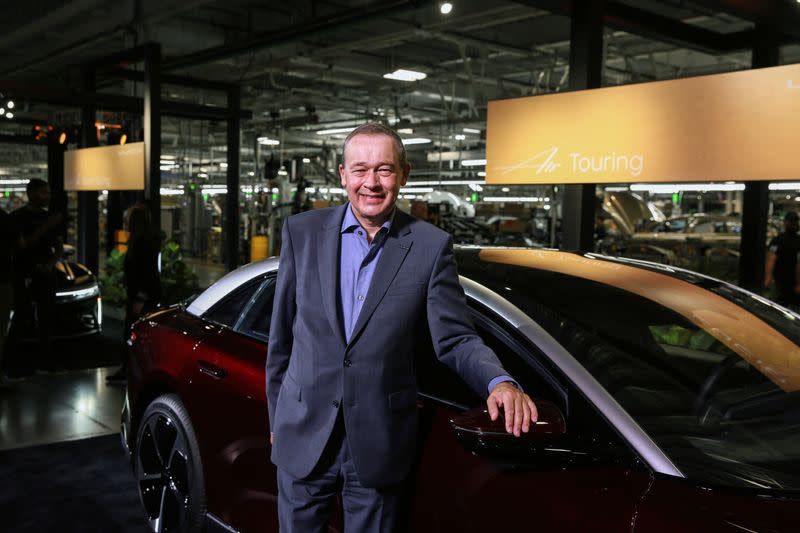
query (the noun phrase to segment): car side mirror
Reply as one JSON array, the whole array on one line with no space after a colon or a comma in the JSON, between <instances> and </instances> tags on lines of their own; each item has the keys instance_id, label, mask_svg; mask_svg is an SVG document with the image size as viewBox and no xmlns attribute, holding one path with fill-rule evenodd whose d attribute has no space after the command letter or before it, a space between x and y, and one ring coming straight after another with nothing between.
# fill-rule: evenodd
<instances>
[{"instance_id":1,"label":"car side mirror","mask_svg":"<svg viewBox=\"0 0 800 533\"><path fill-rule=\"evenodd\" d=\"M532 424L528 433L521 433L519 438L506 431L502 415L492 422L486 407L471 409L450 419L451 428L462 447L477 454L504 456L515 455L550 446L556 443L566 432L565 418L559 408L554 404L546 400L534 400L538 411L538 421Z\"/></svg>"}]
</instances>

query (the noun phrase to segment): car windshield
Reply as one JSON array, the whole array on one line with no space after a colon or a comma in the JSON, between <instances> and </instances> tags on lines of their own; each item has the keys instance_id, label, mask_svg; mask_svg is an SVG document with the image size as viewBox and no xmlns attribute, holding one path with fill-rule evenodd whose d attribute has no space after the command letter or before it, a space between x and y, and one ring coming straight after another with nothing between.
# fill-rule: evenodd
<instances>
[{"instance_id":1,"label":"car windshield","mask_svg":"<svg viewBox=\"0 0 800 533\"><path fill-rule=\"evenodd\" d=\"M460 267L467 275L479 268L478 279L531 316L573 354L689 478L699 482L764 489L800 489L800 380L800 318L766 300L732 286L706 278L660 273L656 267L646 269L587 256L554 252L485 250L458 258Z\"/></svg>"}]
</instances>

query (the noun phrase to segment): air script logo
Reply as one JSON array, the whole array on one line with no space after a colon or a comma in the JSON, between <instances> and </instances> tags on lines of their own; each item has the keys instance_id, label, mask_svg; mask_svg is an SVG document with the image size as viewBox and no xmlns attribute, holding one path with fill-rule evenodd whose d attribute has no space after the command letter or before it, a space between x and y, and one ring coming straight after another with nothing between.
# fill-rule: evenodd
<instances>
[{"instance_id":1,"label":"air script logo","mask_svg":"<svg viewBox=\"0 0 800 533\"><path fill-rule=\"evenodd\" d=\"M591 172L598 173L602 172L627 173L634 177L640 176L644 166L644 156L640 154L630 155L613 153L606 155L585 155L579 152L571 152L569 156L572 172L586 174ZM554 147L550 149L540 152L525 160L515 165L499 166L498 170L504 175L523 169L534 169L536 174L548 174L554 172L563 165L555 160L560 148Z\"/></svg>"}]
</instances>

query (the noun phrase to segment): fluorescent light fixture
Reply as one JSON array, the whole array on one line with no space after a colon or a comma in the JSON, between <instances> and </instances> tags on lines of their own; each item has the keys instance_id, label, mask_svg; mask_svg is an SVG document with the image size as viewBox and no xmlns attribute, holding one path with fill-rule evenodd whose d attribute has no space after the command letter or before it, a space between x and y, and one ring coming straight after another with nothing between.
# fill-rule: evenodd
<instances>
[{"instance_id":1,"label":"fluorescent light fixture","mask_svg":"<svg viewBox=\"0 0 800 533\"><path fill-rule=\"evenodd\" d=\"M201 178L207 178L209 177L207 173L203 172L196 174Z\"/></svg>"},{"instance_id":2,"label":"fluorescent light fixture","mask_svg":"<svg viewBox=\"0 0 800 533\"><path fill-rule=\"evenodd\" d=\"M255 176L255 172L251 171L249 173L248 171L248 176Z\"/></svg>"},{"instance_id":3,"label":"fluorescent light fixture","mask_svg":"<svg viewBox=\"0 0 800 533\"><path fill-rule=\"evenodd\" d=\"M161 156L160 154L160 160L175 160L177 156L171 155L162 154Z\"/></svg>"},{"instance_id":4,"label":"fluorescent light fixture","mask_svg":"<svg viewBox=\"0 0 800 533\"><path fill-rule=\"evenodd\" d=\"M678 192L705 192L728 191L742 191L746 186L742 183L724 183L720 184L708 183L688 183L684 184L634 184L630 185L630 191L644 191L653 194L670 194Z\"/></svg>"},{"instance_id":5,"label":"fluorescent light fixture","mask_svg":"<svg viewBox=\"0 0 800 533\"><path fill-rule=\"evenodd\" d=\"M409 194L403 195L401 193L400 197L406 199L413 199L417 198L417 195L411 194Z\"/></svg>"},{"instance_id":6,"label":"fluorescent light fixture","mask_svg":"<svg viewBox=\"0 0 800 533\"><path fill-rule=\"evenodd\" d=\"M399 81L404 81L408 82L417 81L427 78L427 74L421 72L403 69L398 69L393 72L382 75L384 78Z\"/></svg>"},{"instance_id":7,"label":"fluorescent light fixture","mask_svg":"<svg viewBox=\"0 0 800 533\"><path fill-rule=\"evenodd\" d=\"M345 192L343 189L339 188L320 188L319 191L320 193L341 194Z\"/></svg>"},{"instance_id":8,"label":"fluorescent light fixture","mask_svg":"<svg viewBox=\"0 0 800 533\"><path fill-rule=\"evenodd\" d=\"M289 173L285 170L279 170L277 173L278 175L283 176L287 176L288 174Z\"/></svg>"},{"instance_id":9,"label":"fluorescent light fixture","mask_svg":"<svg viewBox=\"0 0 800 533\"><path fill-rule=\"evenodd\" d=\"M464 134L455 134L454 136L455 140L464 140L466 139L466 135Z\"/></svg>"},{"instance_id":10,"label":"fluorescent light fixture","mask_svg":"<svg viewBox=\"0 0 800 533\"><path fill-rule=\"evenodd\" d=\"M319 130L315 132L318 135L330 135L337 134L350 133L356 127L349 127L345 128L335 128L331 129Z\"/></svg>"},{"instance_id":11,"label":"fluorescent light fixture","mask_svg":"<svg viewBox=\"0 0 800 533\"><path fill-rule=\"evenodd\" d=\"M432 181L412 181L408 182L408 186L433 186L440 185L444 186L451 185L484 185L486 181L482 180L434 180Z\"/></svg>"},{"instance_id":12,"label":"fluorescent light fixture","mask_svg":"<svg viewBox=\"0 0 800 533\"><path fill-rule=\"evenodd\" d=\"M603 189L607 192L626 192L630 189L626 186L608 186L610 187L606 187Z\"/></svg>"},{"instance_id":13,"label":"fluorescent light fixture","mask_svg":"<svg viewBox=\"0 0 800 533\"><path fill-rule=\"evenodd\" d=\"M262 145L273 146L281 144L279 140L271 139L270 138L265 136L262 136L257 138L257 143Z\"/></svg>"},{"instance_id":14,"label":"fluorescent light fixture","mask_svg":"<svg viewBox=\"0 0 800 533\"><path fill-rule=\"evenodd\" d=\"M0 180L0 185L26 185L29 181L29 179L4 179Z\"/></svg>"},{"instance_id":15,"label":"fluorescent light fixture","mask_svg":"<svg viewBox=\"0 0 800 533\"><path fill-rule=\"evenodd\" d=\"M170 171L174 168L176 168L172 165L160 165L160 170L163 171Z\"/></svg>"},{"instance_id":16,"label":"fluorescent light fixture","mask_svg":"<svg viewBox=\"0 0 800 533\"><path fill-rule=\"evenodd\" d=\"M305 192L310 193L315 193L316 191L317 190L313 187L306 187L305 190Z\"/></svg>"},{"instance_id":17,"label":"fluorescent light fixture","mask_svg":"<svg viewBox=\"0 0 800 533\"><path fill-rule=\"evenodd\" d=\"M484 171L480 171L476 174L480 177L484 177L486 176L486 172Z\"/></svg>"},{"instance_id":18,"label":"fluorescent light fixture","mask_svg":"<svg viewBox=\"0 0 800 533\"><path fill-rule=\"evenodd\" d=\"M180 188L161 187L160 190L160 196L178 196L184 194L184 190Z\"/></svg>"},{"instance_id":19,"label":"fluorescent light fixture","mask_svg":"<svg viewBox=\"0 0 800 533\"><path fill-rule=\"evenodd\" d=\"M424 144L431 143L431 139L425 138L420 138L422 137L418 138L413 138L403 139L402 141L404 145L409 145Z\"/></svg>"},{"instance_id":20,"label":"fluorescent light fixture","mask_svg":"<svg viewBox=\"0 0 800 533\"><path fill-rule=\"evenodd\" d=\"M440 13L446 15L447 15L451 13L453 8L453 4L449 2L442 2L440 5Z\"/></svg>"},{"instance_id":21,"label":"fluorescent light fixture","mask_svg":"<svg viewBox=\"0 0 800 533\"><path fill-rule=\"evenodd\" d=\"M421 194L433 192L434 189L431 187L407 187L402 189L401 187L400 192L404 194Z\"/></svg>"},{"instance_id":22,"label":"fluorescent light fixture","mask_svg":"<svg viewBox=\"0 0 800 533\"><path fill-rule=\"evenodd\" d=\"M220 169L224 170L228 168L228 163L226 162L220 162L219 165Z\"/></svg>"},{"instance_id":23,"label":"fluorescent light fixture","mask_svg":"<svg viewBox=\"0 0 800 533\"><path fill-rule=\"evenodd\" d=\"M480 134L481 130L472 128L466 128L466 127L461 130L465 133L478 134Z\"/></svg>"},{"instance_id":24,"label":"fluorescent light fixture","mask_svg":"<svg viewBox=\"0 0 800 533\"><path fill-rule=\"evenodd\" d=\"M774 182L769 184L769 190L800 190L800 182Z\"/></svg>"},{"instance_id":25,"label":"fluorescent light fixture","mask_svg":"<svg viewBox=\"0 0 800 533\"><path fill-rule=\"evenodd\" d=\"M479 192L483 190L483 188L481 185L477 184L471 184L470 183L469 188L474 191Z\"/></svg>"},{"instance_id":26,"label":"fluorescent light fixture","mask_svg":"<svg viewBox=\"0 0 800 533\"><path fill-rule=\"evenodd\" d=\"M413 134L413 129L411 128L402 128L397 130L397 133L402 134L410 135Z\"/></svg>"},{"instance_id":27,"label":"fluorescent light fixture","mask_svg":"<svg viewBox=\"0 0 800 533\"><path fill-rule=\"evenodd\" d=\"M487 161L485 160L487 159L476 159L472 160L462 160L461 163L462 166L470 167L473 166L485 166Z\"/></svg>"},{"instance_id":28,"label":"fluorescent light fixture","mask_svg":"<svg viewBox=\"0 0 800 533\"><path fill-rule=\"evenodd\" d=\"M508 192L511 190L507 187L502 187L501 191L504 192Z\"/></svg>"},{"instance_id":29,"label":"fluorescent light fixture","mask_svg":"<svg viewBox=\"0 0 800 533\"><path fill-rule=\"evenodd\" d=\"M303 163L307 163L306 164L311 162L311 159L309 158L303 158L302 161Z\"/></svg>"},{"instance_id":30,"label":"fluorescent light fixture","mask_svg":"<svg viewBox=\"0 0 800 533\"><path fill-rule=\"evenodd\" d=\"M512 197L484 197L482 201L489 202L539 202L543 201L543 198L537 197Z\"/></svg>"}]
</instances>

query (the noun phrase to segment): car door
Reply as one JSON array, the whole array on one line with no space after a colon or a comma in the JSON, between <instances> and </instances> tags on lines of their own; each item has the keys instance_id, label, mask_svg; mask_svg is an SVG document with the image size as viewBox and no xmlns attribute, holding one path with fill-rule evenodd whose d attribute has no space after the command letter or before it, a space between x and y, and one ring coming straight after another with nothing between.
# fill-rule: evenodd
<instances>
[{"instance_id":1,"label":"car door","mask_svg":"<svg viewBox=\"0 0 800 533\"><path fill-rule=\"evenodd\" d=\"M411 530L420 532L553 531L629 531L636 504L650 482L650 475L581 394L561 378L545 357L489 311L474 315L479 334L497 354L506 369L532 397L552 401L562 412L566 420L566 434L554 447L510 456L483 456L466 450L459 444L449 421L467 409L486 404L441 363L428 361L418 364L420 381L421 448L413 482Z\"/></svg>"},{"instance_id":2,"label":"car door","mask_svg":"<svg viewBox=\"0 0 800 533\"><path fill-rule=\"evenodd\" d=\"M225 522L242 531L268 531L271 523L277 532L275 505L274 467L269 460L269 449L265 381L266 346L275 280L273 273L258 279L254 287L242 288L243 294L232 297L238 307L238 312L212 308L206 318L218 327L213 334L207 335L203 342L203 358L198 361L205 378L215 381L212 395L206 398L205 416L209 417L206 423L215 425L214 435L205 445L206 482L209 510Z\"/></svg>"}]
</instances>

